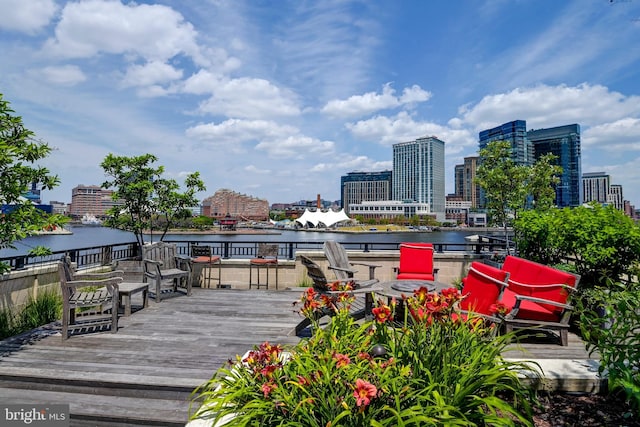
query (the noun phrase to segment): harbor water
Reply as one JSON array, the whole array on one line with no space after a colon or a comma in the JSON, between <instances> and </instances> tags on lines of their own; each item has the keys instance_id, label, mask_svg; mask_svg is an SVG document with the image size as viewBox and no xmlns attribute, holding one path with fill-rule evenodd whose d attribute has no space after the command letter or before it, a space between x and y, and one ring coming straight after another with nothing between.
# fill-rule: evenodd
<instances>
[{"instance_id":1,"label":"harbor water","mask_svg":"<svg viewBox=\"0 0 640 427\"><path fill-rule=\"evenodd\" d=\"M355 242L362 243L398 243L407 241L439 243L465 243L465 237L479 233L473 230L454 230L426 232L396 232L376 231L353 233L335 232L331 231L277 230L249 230L246 234L241 232L234 233L180 234L166 234L164 241L187 241L272 242L323 242L327 240L333 240L343 243ZM0 250L0 257L11 257L27 254L33 247L43 246L55 251L83 248L106 245L136 242L133 233L118 230L106 227L69 226L72 234L56 234L32 236L14 243L17 249L4 248ZM145 237L147 241L158 241L160 237L159 232Z\"/></svg>"}]
</instances>

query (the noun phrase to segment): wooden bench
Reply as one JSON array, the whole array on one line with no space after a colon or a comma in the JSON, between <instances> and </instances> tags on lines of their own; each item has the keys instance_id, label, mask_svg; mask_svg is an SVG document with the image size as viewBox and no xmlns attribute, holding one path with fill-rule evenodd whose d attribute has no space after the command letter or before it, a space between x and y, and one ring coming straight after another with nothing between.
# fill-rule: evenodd
<instances>
[{"instance_id":1,"label":"wooden bench","mask_svg":"<svg viewBox=\"0 0 640 427\"><path fill-rule=\"evenodd\" d=\"M163 281L171 281L171 291L176 292L181 285L186 289L186 295L190 296L192 291L191 284L191 272L190 257L186 256L180 256L177 252L177 245L165 242L159 242L151 244L142 247L143 256L144 282L151 280L152 283L150 289L155 295L156 302L160 302L161 298Z\"/></svg>"},{"instance_id":2,"label":"wooden bench","mask_svg":"<svg viewBox=\"0 0 640 427\"><path fill-rule=\"evenodd\" d=\"M120 307L124 306L124 316L131 316L131 299L134 294L138 293L142 293L143 304L143 308L148 307L148 293L149 283L118 283L119 308Z\"/></svg>"}]
</instances>

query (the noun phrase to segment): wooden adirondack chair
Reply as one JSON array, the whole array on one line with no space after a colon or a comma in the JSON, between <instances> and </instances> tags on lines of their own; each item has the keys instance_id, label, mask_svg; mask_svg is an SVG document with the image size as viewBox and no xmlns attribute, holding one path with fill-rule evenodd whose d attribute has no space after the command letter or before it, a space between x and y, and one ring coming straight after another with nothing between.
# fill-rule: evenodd
<instances>
[{"instance_id":1,"label":"wooden adirondack chair","mask_svg":"<svg viewBox=\"0 0 640 427\"><path fill-rule=\"evenodd\" d=\"M160 302L163 289L163 282L170 282L170 287L167 289L175 293L180 285L185 288L186 295L190 296L192 292L190 257L178 255L176 244L164 242L159 242L143 246L144 282L151 280L152 284L148 289L155 294L156 302Z\"/></svg>"},{"instance_id":2,"label":"wooden adirondack chair","mask_svg":"<svg viewBox=\"0 0 640 427\"><path fill-rule=\"evenodd\" d=\"M375 269L381 265L361 262L351 262L343 245L333 240L329 240L324 243L324 252L329 262L329 269L333 270L338 280L354 279L355 273L358 271L353 268L357 265L368 267L369 273L369 281L373 284L379 282L375 277ZM369 284L366 282L360 281L361 284Z\"/></svg>"},{"instance_id":3,"label":"wooden adirondack chair","mask_svg":"<svg viewBox=\"0 0 640 427\"><path fill-rule=\"evenodd\" d=\"M371 315L373 307L373 292L380 290L374 287L372 283L366 283L363 285L359 282L352 279L345 280L339 282L354 282L355 289L350 292L355 296L355 300L351 305L351 316L358 320ZM331 295L338 292L331 291L329 285L334 282L328 281L326 275L320 266L307 257L300 255L301 263L306 267L308 275L313 282L313 288L319 295ZM305 318L296 326L295 332L298 337L311 323L311 319ZM316 311L316 320L328 315L334 314L330 310Z\"/></svg>"}]
</instances>

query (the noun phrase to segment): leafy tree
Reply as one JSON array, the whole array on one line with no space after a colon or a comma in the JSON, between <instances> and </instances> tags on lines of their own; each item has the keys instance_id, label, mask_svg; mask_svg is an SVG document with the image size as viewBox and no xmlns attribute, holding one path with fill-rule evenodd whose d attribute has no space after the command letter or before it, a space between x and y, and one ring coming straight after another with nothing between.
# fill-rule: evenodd
<instances>
[{"instance_id":1,"label":"leafy tree","mask_svg":"<svg viewBox=\"0 0 640 427\"><path fill-rule=\"evenodd\" d=\"M110 154L102 161L101 166L110 178L102 184L102 188L114 188L113 200L120 203L109 210L106 225L133 232L139 245L144 245L144 232L148 230L153 231L153 220L156 215L164 218L165 222L160 240L164 238L168 229L179 219L184 217L186 208L200 203L195 197L195 191L204 191L205 187L197 172L186 177L186 191L181 193L176 180L163 178L164 167L152 165L157 161L157 157L151 154L129 157Z\"/></svg>"},{"instance_id":2,"label":"leafy tree","mask_svg":"<svg viewBox=\"0 0 640 427\"><path fill-rule=\"evenodd\" d=\"M510 142L505 141L493 141L480 151L481 163L478 168L476 176L476 183L485 191L486 207L494 224L498 224L504 228L505 239L508 238L508 226L517 218L520 211L532 206L538 209L547 209L553 205L555 194L553 185L559 182L558 176L562 171L561 167L553 165L555 157L551 154L543 156L532 166L519 165L512 159Z\"/></svg>"},{"instance_id":3,"label":"leafy tree","mask_svg":"<svg viewBox=\"0 0 640 427\"><path fill-rule=\"evenodd\" d=\"M38 161L47 157L52 150L47 144L34 139L34 133L25 127L20 116L15 116L9 104L0 93L0 204L5 212L0 215L0 248L15 248L14 242L41 231L46 228L61 226L68 220L60 215L49 215L37 208L23 196L29 191L30 186L34 183L44 189L49 190L60 184L57 176L51 174L47 168L37 165ZM7 271L8 267L5 263L0 263L0 272Z\"/></svg>"}]
</instances>

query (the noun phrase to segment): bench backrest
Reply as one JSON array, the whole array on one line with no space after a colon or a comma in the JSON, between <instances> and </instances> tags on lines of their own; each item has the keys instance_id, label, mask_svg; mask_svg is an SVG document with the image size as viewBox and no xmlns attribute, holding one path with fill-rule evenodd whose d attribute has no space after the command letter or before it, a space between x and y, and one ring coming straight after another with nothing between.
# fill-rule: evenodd
<instances>
[{"instance_id":1,"label":"bench backrest","mask_svg":"<svg viewBox=\"0 0 640 427\"><path fill-rule=\"evenodd\" d=\"M570 291L557 286L545 286L548 285L563 285L575 289L579 280L579 276L528 260L514 256L507 256L501 269L510 273L508 290L517 294L537 297L562 303L566 303Z\"/></svg>"},{"instance_id":2,"label":"bench backrest","mask_svg":"<svg viewBox=\"0 0 640 427\"><path fill-rule=\"evenodd\" d=\"M147 259L162 262L162 269L177 268L176 262L177 250L177 244L165 242L158 242L147 245L142 247L143 259Z\"/></svg>"}]
</instances>

